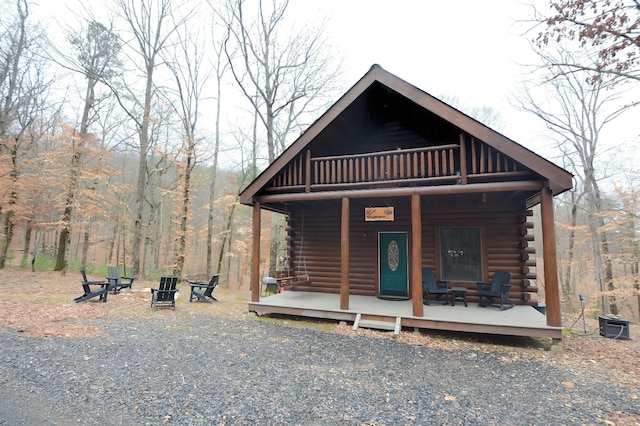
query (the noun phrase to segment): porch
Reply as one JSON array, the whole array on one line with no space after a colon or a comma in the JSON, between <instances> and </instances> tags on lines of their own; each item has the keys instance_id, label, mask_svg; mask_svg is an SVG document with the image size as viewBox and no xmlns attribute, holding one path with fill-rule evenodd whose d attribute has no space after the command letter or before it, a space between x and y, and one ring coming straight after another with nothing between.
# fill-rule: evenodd
<instances>
[{"instance_id":1,"label":"porch","mask_svg":"<svg viewBox=\"0 0 640 426\"><path fill-rule=\"evenodd\" d=\"M466 308L461 302L457 302L456 306L444 305L436 301L424 306L424 317L413 316L412 301L388 301L369 296L349 295L349 309L340 310L340 294L333 294L298 291L289 291L261 298L258 302L249 302L249 310L261 314L280 314L348 321L353 322L358 314L377 320L395 321L400 316L402 326L439 330L533 337L562 338L562 327L548 326L546 316L531 306L518 305L509 310L503 311L489 307L480 307L475 303L470 303Z\"/></svg>"}]
</instances>

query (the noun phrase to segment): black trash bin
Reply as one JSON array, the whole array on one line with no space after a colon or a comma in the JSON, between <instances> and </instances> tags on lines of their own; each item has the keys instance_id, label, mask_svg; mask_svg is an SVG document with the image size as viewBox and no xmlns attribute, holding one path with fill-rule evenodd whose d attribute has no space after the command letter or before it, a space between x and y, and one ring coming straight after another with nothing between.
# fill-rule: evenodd
<instances>
[{"instance_id":1,"label":"black trash bin","mask_svg":"<svg viewBox=\"0 0 640 426\"><path fill-rule=\"evenodd\" d=\"M619 318L610 316L599 316L599 325L600 335L609 338L626 340L630 340L629 333L629 321L624 319Z\"/></svg>"}]
</instances>

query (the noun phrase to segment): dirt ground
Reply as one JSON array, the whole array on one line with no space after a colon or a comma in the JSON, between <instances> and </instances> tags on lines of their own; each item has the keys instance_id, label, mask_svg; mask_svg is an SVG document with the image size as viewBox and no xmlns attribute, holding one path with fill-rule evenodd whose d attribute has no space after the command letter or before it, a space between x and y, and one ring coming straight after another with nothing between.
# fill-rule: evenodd
<instances>
[{"instance_id":1,"label":"dirt ground","mask_svg":"<svg viewBox=\"0 0 640 426\"><path fill-rule=\"evenodd\" d=\"M109 295L107 304L101 303L95 298L87 302L76 304L72 300L81 294L81 275L73 272L63 277L60 273L44 272L32 272L21 269L0 269L0 333L12 329L34 338L45 338L53 336L68 338L79 338L98 335L104 331L97 325L88 325L86 319L113 318L129 318L141 321L152 320L155 313L150 307L150 287L155 286L155 282L135 281L132 291L124 290L119 295ZM631 340L610 339L599 336L597 319L590 318L586 320L586 336L584 332L582 318L568 317L563 319L566 327L576 323L576 328L561 341L561 353L545 350L548 342L542 339L474 335L459 333L442 333L423 330L419 334L408 329L395 338L391 333L368 330L357 331L375 338L394 338L405 343L461 352L468 350L502 353L506 361L516 361L522 357L538 357L556 365L562 365L585 374L601 376L603 380L613 381L627 387L640 405L640 336L638 324L631 324L630 329ZM188 302L188 287L183 286L183 290L178 295L176 315L192 316L201 314L226 316L234 319L257 320L257 316L247 311L248 292L235 292L219 287L213 292L220 302L211 304ZM287 318L277 318L269 320L281 321L292 326L313 327L327 332L352 333L351 326L328 321L312 321ZM640 424L638 419L627 419L632 424ZM103 279L103 277L89 277L89 279Z\"/></svg>"}]
</instances>

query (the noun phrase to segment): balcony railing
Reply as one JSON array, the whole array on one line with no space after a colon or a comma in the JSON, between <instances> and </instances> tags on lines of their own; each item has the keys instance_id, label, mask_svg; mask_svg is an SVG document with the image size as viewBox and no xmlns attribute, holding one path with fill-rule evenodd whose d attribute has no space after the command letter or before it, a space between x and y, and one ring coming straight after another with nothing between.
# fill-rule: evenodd
<instances>
[{"instance_id":1,"label":"balcony railing","mask_svg":"<svg viewBox=\"0 0 640 426\"><path fill-rule=\"evenodd\" d=\"M528 174L520 165L503 154L481 142L471 139L468 143L440 145L433 147L428 147L340 156L312 157L310 151L306 151L290 162L274 179L269 189L278 191L323 190L344 187L362 187L378 185L386 183L397 184L430 183L455 183L466 184L468 180L482 179L499 174L504 177Z\"/></svg>"}]
</instances>

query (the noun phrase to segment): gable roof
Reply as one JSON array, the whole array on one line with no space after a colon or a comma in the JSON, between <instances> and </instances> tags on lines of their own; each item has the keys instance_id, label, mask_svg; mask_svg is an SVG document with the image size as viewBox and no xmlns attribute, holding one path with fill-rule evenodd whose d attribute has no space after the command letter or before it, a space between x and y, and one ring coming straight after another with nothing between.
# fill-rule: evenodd
<instances>
[{"instance_id":1,"label":"gable roof","mask_svg":"<svg viewBox=\"0 0 640 426\"><path fill-rule=\"evenodd\" d=\"M549 187L555 195L572 188L572 174L530 150L494 130L387 71L375 63L366 74L320 117L240 194L240 201L244 204L253 204L252 200L292 159L301 154L306 147L350 106L362 96L372 85L379 84L391 90L451 124L460 130L519 162L548 181Z\"/></svg>"}]
</instances>

